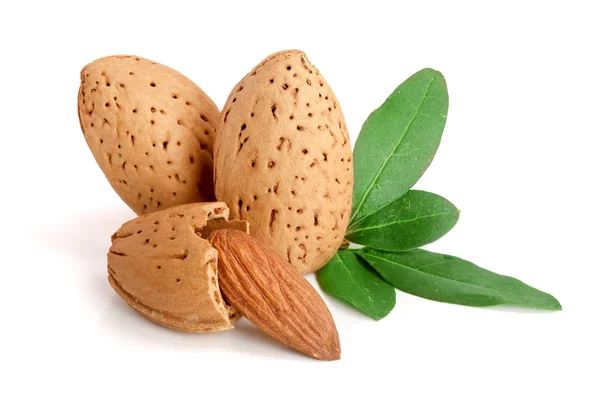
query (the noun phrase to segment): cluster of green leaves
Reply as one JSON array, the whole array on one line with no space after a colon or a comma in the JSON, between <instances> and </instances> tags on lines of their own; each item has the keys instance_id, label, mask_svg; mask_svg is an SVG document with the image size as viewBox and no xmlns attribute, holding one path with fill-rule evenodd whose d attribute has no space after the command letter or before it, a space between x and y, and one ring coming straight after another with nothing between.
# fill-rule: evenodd
<instances>
[{"instance_id":1,"label":"cluster of green leaves","mask_svg":"<svg viewBox=\"0 0 600 400\"><path fill-rule=\"evenodd\" d=\"M437 240L450 231L458 221L459 211L451 202L436 194L411 189L429 166L439 146L445 124L448 107L447 83L440 72L430 69L424 69L416 73L398 87L379 108L370 115L362 127L353 155L355 181L352 212L346 236L347 241L364 246L356 249L340 249L324 268L316 274L323 291L342 299L377 320L386 316L396 305L395 288L427 299L470 306L486 306L509 304L558 310L562 307L554 297L513 278L497 274L457 257L426 251L418 248Z\"/></svg>"}]
</instances>

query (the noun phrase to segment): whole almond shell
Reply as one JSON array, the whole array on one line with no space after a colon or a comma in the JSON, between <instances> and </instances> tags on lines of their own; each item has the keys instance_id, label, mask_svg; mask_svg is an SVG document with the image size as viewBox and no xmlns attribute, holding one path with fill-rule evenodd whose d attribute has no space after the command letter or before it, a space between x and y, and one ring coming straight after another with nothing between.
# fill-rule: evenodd
<instances>
[{"instance_id":1,"label":"whole almond shell","mask_svg":"<svg viewBox=\"0 0 600 400\"><path fill-rule=\"evenodd\" d=\"M213 200L213 141L219 110L210 97L190 80L178 72L164 65L140 57L123 55L103 57L85 66L81 72L81 84L78 97L78 111L81 128L86 141L98 164L113 188L124 201L139 215L179 205Z\"/></svg>"},{"instance_id":2,"label":"whole almond shell","mask_svg":"<svg viewBox=\"0 0 600 400\"><path fill-rule=\"evenodd\" d=\"M290 50L273 54L258 65L235 86L223 108L217 128L214 151L215 169L215 192L217 199L229 205L232 217L247 220L252 227L251 234L268 245L303 274L318 270L328 262L343 242L351 210L353 179L352 152L348 133L341 107L331 88L321 74L301 51Z\"/></svg>"},{"instance_id":3,"label":"whole almond shell","mask_svg":"<svg viewBox=\"0 0 600 400\"><path fill-rule=\"evenodd\" d=\"M340 358L340 345L338 333L333 319L327 307L315 289L289 263L263 243L246 233L230 229L220 229L211 233L208 239L212 246L218 251L219 275L220 288L226 300L244 316L262 330L277 340L298 351L315 358L325 360L335 360Z\"/></svg>"}]
</instances>

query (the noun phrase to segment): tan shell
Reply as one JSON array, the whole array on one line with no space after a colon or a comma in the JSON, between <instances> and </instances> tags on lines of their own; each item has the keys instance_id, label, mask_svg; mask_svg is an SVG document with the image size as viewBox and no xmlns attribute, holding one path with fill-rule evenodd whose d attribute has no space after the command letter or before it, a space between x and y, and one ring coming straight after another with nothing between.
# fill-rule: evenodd
<instances>
[{"instance_id":1,"label":"tan shell","mask_svg":"<svg viewBox=\"0 0 600 400\"><path fill-rule=\"evenodd\" d=\"M212 150L214 134L219 112L213 101L191 81L176 71L163 65L136 56L112 56L99 59L85 66L81 72L81 81L78 104L80 124L88 145L102 170L116 192L138 215L182 204L215 200L212 179Z\"/></svg>"},{"instance_id":2,"label":"tan shell","mask_svg":"<svg viewBox=\"0 0 600 400\"><path fill-rule=\"evenodd\" d=\"M126 223L113 235L108 257L109 282L118 294L132 307L148 319L173 329L191 332L215 332L231 329L240 316L237 311L225 303L220 292L218 278L218 253L205 238L216 229L228 228L248 232L248 224L244 221L228 221L229 210L223 202L184 205L138 217Z\"/></svg>"},{"instance_id":3,"label":"tan shell","mask_svg":"<svg viewBox=\"0 0 600 400\"><path fill-rule=\"evenodd\" d=\"M262 62L233 89L222 111L215 144L215 192L218 200L226 202L230 206L233 217L248 220L252 227L251 234L263 241L292 264L301 274L318 270L330 259L343 241L351 208L353 177L351 147L342 111L331 89L315 67L311 65L304 53L292 50L273 54Z\"/></svg>"}]
</instances>

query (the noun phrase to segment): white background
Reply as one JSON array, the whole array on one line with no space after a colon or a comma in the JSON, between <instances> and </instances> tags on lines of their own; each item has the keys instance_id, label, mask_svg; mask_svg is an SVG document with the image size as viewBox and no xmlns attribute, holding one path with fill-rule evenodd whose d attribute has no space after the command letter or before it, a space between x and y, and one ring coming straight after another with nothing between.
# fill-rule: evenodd
<instances>
[{"instance_id":1,"label":"white background","mask_svg":"<svg viewBox=\"0 0 600 400\"><path fill-rule=\"evenodd\" d=\"M236 4L232 1L139 3L100 1L58 2L3 2L0 8L0 123L2 139L0 202L2 208L1 241L0 398L130 398L298 398L507 399L599 399L598 258L599 228L600 30L594 2L473 2L439 1L331 3L325 1L265 2L254 0ZM559 313L510 308L478 309L432 302L398 292L396 310L378 323L330 297L325 297L337 323L344 351L340 362L319 362L288 350L243 320L230 332L207 335L177 333L148 322L126 306L107 284L106 257L112 232L134 215L111 189L86 146L78 124L76 103L80 68L98 57L113 54L134 54L167 64L193 79L221 106L236 82L269 53L288 48L303 49L336 91L354 141L365 118L399 83L424 66L441 70L449 84L450 110L442 145L434 162L417 187L445 195L463 211L457 228L429 249L463 257L493 271L514 276L557 297L565 309Z\"/></svg>"}]
</instances>

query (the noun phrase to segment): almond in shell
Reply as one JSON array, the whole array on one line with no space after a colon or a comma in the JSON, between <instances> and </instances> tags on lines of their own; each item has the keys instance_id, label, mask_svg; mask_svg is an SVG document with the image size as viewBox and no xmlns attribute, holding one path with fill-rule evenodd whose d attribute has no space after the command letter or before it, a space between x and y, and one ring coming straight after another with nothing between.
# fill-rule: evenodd
<instances>
[{"instance_id":1,"label":"almond in shell","mask_svg":"<svg viewBox=\"0 0 600 400\"><path fill-rule=\"evenodd\" d=\"M137 56L111 56L99 59L85 66L81 72L81 83L78 100L79 121L86 141L102 171L117 194L139 215L181 204L214 200L212 151L214 135L219 112L215 104L202 90L186 77L174 70L158 63Z\"/></svg>"},{"instance_id":2,"label":"almond in shell","mask_svg":"<svg viewBox=\"0 0 600 400\"><path fill-rule=\"evenodd\" d=\"M273 54L260 63L234 87L224 107L218 124L215 148L215 191L217 199L228 204L234 217L250 221L253 235L263 241L302 273L318 270L330 259L343 242L351 210L353 180L352 155L347 128L339 102L327 82L302 51L292 50Z\"/></svg>"}]
</instances>

